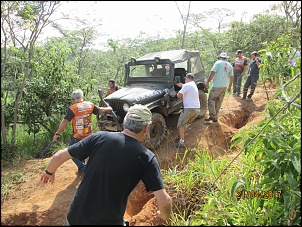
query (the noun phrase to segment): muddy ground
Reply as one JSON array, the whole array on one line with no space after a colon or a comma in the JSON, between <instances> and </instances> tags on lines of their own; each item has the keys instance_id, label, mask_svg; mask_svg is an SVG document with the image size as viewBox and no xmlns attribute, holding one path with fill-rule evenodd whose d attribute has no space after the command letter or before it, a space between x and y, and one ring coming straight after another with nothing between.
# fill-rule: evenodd
<instances>
[{"instance_id":1,"label":"muddy ground","mask_svg":"<svg viewBox=\"0 0 302 227\"><path fill-rule=\"evenodd\" d=\"M46 158L41 161L37 160L24 160L16 167L12 169L2 169L1 174L3 176L9 172L14 171L23 171L25 174L20 178L19 183L11 189L6 199L1 205L1 225L20 226L44 225L51 226L63 225L66 217L66 213L76 189L81 180L76 174L77 168L75 164L70 160L63 164L56 172L56 181L53 185L40 183L40 174L45 168L50 158ZM189 149L206 147L213 157L231 155L236 152L229 149L231 137L239 130L246 127L250 127L251 124L256 124L266 117L264 112L267 101L267 93L270 100L275 91L272 87L265 90L263 85L258 85L252 101L242 100L238 97L228 96L225 97L218 119L217 123L209 122L205 122L203 118L195 120L186 131L185 142ZM130 221L130 225L135 226L144 226L159 225L163 224L156 214L157 208L156 203L152 193L147 193L142 183L140 183L131 194L129 198L125 218ZM185 149L179 149L175 148L173 142L177 135L176 127L178 115L167 118L166 121L168 130L167 137L159 148L154 150L160 163L161 169L166 169L177 165L178 159L175 157L184 154Z\"/></svg>"}]
</instances>

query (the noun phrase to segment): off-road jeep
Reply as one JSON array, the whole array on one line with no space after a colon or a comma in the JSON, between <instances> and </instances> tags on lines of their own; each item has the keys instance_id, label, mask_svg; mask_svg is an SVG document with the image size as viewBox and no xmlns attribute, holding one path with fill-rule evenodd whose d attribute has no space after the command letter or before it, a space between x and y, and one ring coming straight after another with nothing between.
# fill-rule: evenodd
<instances>
[{"instance_id":1,"label":"off-road jeep","mask_svg":"<svg viewBox=\"0 0 302 227\"><path fill-rule=\"evenodd\" d=\"M170 50L172 51L154 52L136 59L131 57L131 61L125 64L124 85L122 89L120 89L104 98L101 90L99 90L99 95L101 100L100 105L109 105L114 109L108 113L98 116L98 126L100 130L113 131L122 131L123 127L122 123L129 107L135 104L142 104L147 106L152 112L152 123L149 128L149 131L143 142L148 148L153 149L158 147L164 139L166 132L166 123L165 118L172 114L179 114L183 106L182 99L178 99L176 94L181 89L175 85L175 82L185 83L185 75L192 72L195 76L195 81L199 90L200 108L199 118L203 117L207 108L207 98L205 94L207 91L205 87L206 76L200 56L199 51L177 50Z\"/></svg>"}]
</instances>

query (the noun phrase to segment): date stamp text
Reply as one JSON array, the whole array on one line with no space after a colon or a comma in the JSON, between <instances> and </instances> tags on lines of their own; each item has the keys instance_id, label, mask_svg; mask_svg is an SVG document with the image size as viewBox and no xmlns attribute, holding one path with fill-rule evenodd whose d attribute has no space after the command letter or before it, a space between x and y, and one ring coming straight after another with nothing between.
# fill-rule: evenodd
<instances>
[{"instance_id":1,"label":"date stamp text","mask_svg":"<svg viewBox=\"0 0 302 227\"><path fill-rule=\"evenodd\" d=\"M237 190L235 196L236 198L241 199L245 199L262 198L267 199L276 198L280 198L281 194L282 194L282 190L266 190L262 191L258 190Z\"/></svg>"}]
</instances>

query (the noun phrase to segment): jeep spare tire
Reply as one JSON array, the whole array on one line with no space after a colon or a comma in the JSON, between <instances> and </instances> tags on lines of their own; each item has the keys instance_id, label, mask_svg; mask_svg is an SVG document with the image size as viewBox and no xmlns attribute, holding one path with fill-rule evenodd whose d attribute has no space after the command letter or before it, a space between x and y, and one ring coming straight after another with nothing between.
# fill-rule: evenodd
<instances>
[{"instance_id":1,"label":"jeep spare tire","mask_svg":"<svg viewBox=\"0 0 302 227\"><path fill-rule=\"evenodd\" d=\"M157 113L152 113L152 122L149 128L148 132L142 142L146 147L152 150L158 147L162 142L165 136L166 130L166 123L164 118L161 114Z\"/></svg>"},{"instance_id":2,"label":"jeep spare tire","mask_svg":"<svg viewBox=\"0 0 302 227\"><path fill-rule=\"evenodd\" d=\"M206 114L207 106L207 97L204 91L200 90L199 91L199 96L200 106L200 110L199 114L197 118L201 118Z\"/></svg>"}]
</instances>

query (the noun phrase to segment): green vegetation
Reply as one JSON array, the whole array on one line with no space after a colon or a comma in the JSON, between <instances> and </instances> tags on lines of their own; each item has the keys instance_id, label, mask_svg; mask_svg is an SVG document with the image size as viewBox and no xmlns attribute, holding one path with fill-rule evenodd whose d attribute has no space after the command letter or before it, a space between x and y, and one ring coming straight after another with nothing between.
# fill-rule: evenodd
<instances>
[{"instance_id":1,"label":"green vegetation","mask_svg":"<svg viewBox=\"0 0 302 227\"><path fill-rule=\"evenodd\" d=\"M1 203L5 200L8 194L10 189L15 185L19 183L24 182L24 175L22 170L18 171L15 171L11 173L4 177L1 177Z\"/></svg>"},{"instance_id":2,"label":"green vegetation","mask_svg":"<svg viewBox=\"0 0 302 227\"><path fill-rule=\"evenodd\" d=\"M260 82L268 81L277 87L276 96L280 101L271 100L266 107L266 119L250 130L242 130L232 138L232 146L243 144L235 160L213 159L204 151L194 149L187 152L194 155L194 159L185 162L186 156L180 159L180 164L171 169L163 171L170 193L176 195L174 213L169 225L299 225L301 221L301 184L301 56L296 56L297 51L301 51L301 1L282 1L278 9L283 9L285 17L272 14L258 14L247 24L235 21L229 24L229 29L224 32L215 32L201 28L192 32L176 31L175 37L167 39L140 36L135 39L114 40L109 38L104 51L93 49L91 45L97 35L94 29L87 24L74 31L65 31L55 24L63 38L50 38L43 43L38 43L36 38L50 20L48 16L52 14L51 10L47 12L46 8L55 10L59 2L38 1L34 2L14 1L1 1L1 8L1 138L1 167L16 166L20 160L37 158L50 142L71 101L70 96L72 89L82 88L86 99L98 104L99 100L97 93L98 88L106 89L108 79L114 78L119 85L123 85L123 64L133 56L140 56L148 52L185 48L200 51L207 74L220 52L227 52L232 60L237 49L242 49L247 57L256 49L263 60ZM1 178L1 200L5 200L10 188L24 180L22 171L13 171ZM58 149L67 145L71 131L71 125L62 133L60 141L52 146L47 155ZM32 37L19 35L17 31L24 31ZM193 23L198 24L198 15L193 16ZM93 117L94 132L97 130L95 117ZM246 195L253 198L242 198Z\"/></svg>"},{"instance_id":3,"label":"green vegetation","mask_svg":"<svg viewBox=\"0 0 302 227\"><path fill-rule=\"evenodd\" d=\"M260 122L258 126L251 130L242 130L233 137L233 146L239 142L243 143L242 153L230 162L225 158L213 159L205 151L195 150L186 151L194 153L194 157L186 166L177 166L164 172L165 180L169 186L173 185L170 193L176 192L175 212L169 225L182 226L198 225L215 226L234 225L259 226L298 225L301 221L301 193L300 189L301 175L301 127L300 110L295 108L284 108L283 103L271 101L267 107L268 114L266 119ZM284 110L284 115L279 116L277 110Z\"/></svg>"}]
</instances>

